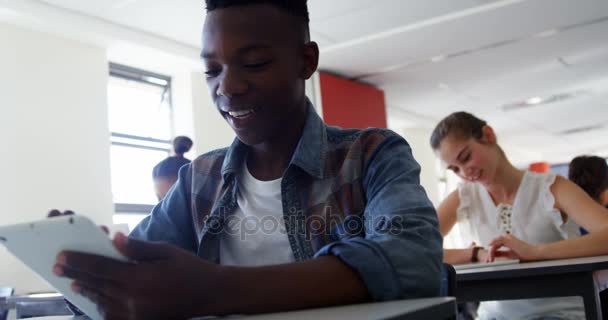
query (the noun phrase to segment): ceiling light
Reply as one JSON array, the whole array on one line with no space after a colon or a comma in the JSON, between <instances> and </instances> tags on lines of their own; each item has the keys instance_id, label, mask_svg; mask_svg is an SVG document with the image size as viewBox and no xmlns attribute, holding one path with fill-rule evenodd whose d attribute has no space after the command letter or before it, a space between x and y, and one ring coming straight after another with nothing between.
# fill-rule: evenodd
<instances>
[{"instance_id":1,"label":"ceiling light","mask_svg":"<svg viewBox=\"0 0 608 320\"><path fill-rule=\"evenodd\" d=\"M438 88L444 90L451 90L450 86L444 83L439 83Z\"/></svg>"},{"instance_id":2,"label":"ceiling light","mask_svg":"<svg viewBox=\"0 0 608 320\"><path fill-rule=\"evenodd\" d=\"M542 32L535 34L534 37L541 38L545 37L549 37L557 34L560 31L557 29L549 29L551 30L546 30Z\"/></svg>"},{"instance_id":3,"label":"ceiling light","mask_svg":"<svg viewBox=\"0 0 608 320\"><path fill-rule=\"evenodd\" d=\"M571 129L566 130L559 132L559 134L566 135L568 135L582 133L601 129L605 128L603 124L598 124L594 125L582 127L579 127Z\"/></svg>"},{"instance_id":4,"label":"ceiling light","mask_svg":"<svg viewBox=\"0 0 608 320\"><path fill-rule=\"evenodd\" d=\"M433 62L438 62L442 61L446 59L446 55L437 55L439 56L435 56L430 59L432 63Z\"/></svg>"},{"instance_id":5,"label":"ceiling light","mask_svg":"<svg viewBox=\"0 0 608 320\"><path fill-rule=\"evenodd\" d=\"M543 99L540 97L533 97L528 99L524 102L529 105L534 105L539 104L543 102Z\"/></svg>"},{"instance_id":6,"label":"ceiling light","mask_svg":"<svg viewBox=\"0 0 608 320\"><path fill-rule=\"evenodd\" d=\"M535 96L537 97L532 97L526 100L517 101L503 105L502 108L505 111L515 110L524 108L555 103L563 102L567 100L588 96L592 94L590 91L584 90L577 90L579 91L565 92L559 93L543 97Z\"/></svg>"}]
</instances>

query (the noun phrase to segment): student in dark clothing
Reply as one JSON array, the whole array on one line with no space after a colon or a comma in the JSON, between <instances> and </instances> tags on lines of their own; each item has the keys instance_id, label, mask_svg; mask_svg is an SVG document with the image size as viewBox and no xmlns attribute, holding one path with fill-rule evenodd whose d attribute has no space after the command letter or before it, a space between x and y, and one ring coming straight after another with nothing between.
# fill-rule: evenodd
<instances>
[{"instance_id":1,"label":"student in dark clothing","mask_svg":"<svg viewBox=\"0 0 608 320\"><path fill-rule=\"evenodd\" d=\"M580 187L599 203L604 206L608 206L608 167L606 159L596 156L579 156L570 161L568 178Z\"/></svg>"},{"instance_id":2,"label":"student in dark clothing","mask_svg":"<svg viewBox=\"0 0 608 320\"><path fill-rule=\"evenodd\" d=\"M605 159L595 156L587 156L586 155L576 157L570 162L569 167L568 178L586 192L590 197L603 206L608 206L608 166ZM589 233L583 228L581 228L581 234L583 235Z\"/></svg>"},{"instance_id":3,"label":"student in dark clothing","mask_svg":"<svg viewBox=\"0 0 608 320\"><path fill-rule=\"evenodd\" d=\"M190 163L192 161L184 157L184 154L190 150L193 144L192 140L185 136L178 136L173 141L174 156L170 156L159 163L153 168L153 176L155 191L159 201L163 199L169 190L177 180L179 169L183 166Z\"/></svg>"},{"instance_id":4,"label":"student in dark clothing","mask_svg":"<svg viewBox=\"0 0 608 320\"><path fill-rule=\"evenodd\" d=\"M596 156L590 156L584 155L574 158L569 165L569 169L568 178L580 187L586 192L595 200L603 206L608 207L608 166L606 159ZM601 305L602 309L603 319L608 319L608 290L602 290L600 294ZM581 228L581 234L585 234L589 233L585 229Z\"/></svg>"}]
</instances>

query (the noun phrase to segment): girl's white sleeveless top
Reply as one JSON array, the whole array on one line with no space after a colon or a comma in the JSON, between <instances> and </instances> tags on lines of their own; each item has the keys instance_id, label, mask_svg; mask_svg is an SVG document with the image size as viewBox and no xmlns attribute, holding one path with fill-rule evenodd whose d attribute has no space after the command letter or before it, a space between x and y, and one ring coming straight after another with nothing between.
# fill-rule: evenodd
<instances>
[{"instance_id":1,"label":"girl's white sleeveless top","mask_svg":"<svg viewBox=\"0 0 608 320\"><path fill-rule=\"evenodd\" d=\"M490 195L480 183L465 182L460 184L458 188L460 203L457 213L457 220L463 234L471 236L467 243L474 241L479 245L487 247L492 240L509 232L516 237L533 245L548 243L575 237L580 235L579 227L569 219L564 223L559 210L554 208L555 200L550 190L551 185L555 182L556 175L551 173L542 174L526 171L519 187L512 205L504 204L495 205ZM548 298L528 300L513 300L482 303L479 310L479 319L532 319L543 316L551 315L563 319L584 319L584 310L581 298Z\"/></svg>"}]
</instances>

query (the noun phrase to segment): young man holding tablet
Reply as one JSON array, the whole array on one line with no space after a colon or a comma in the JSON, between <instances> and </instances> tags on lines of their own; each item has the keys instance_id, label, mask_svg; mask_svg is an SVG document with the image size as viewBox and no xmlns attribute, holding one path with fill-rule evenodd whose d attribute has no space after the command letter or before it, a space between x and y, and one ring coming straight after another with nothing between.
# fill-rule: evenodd
<instances>
[{"instance_id":1,"label":"young man holding tablet","mask_svg":"<svg viewBox=\"0 0 608 320\"><path fill-rule=\"evenodd\" d=\"M92 255L70 252L60 254L54 270L58 274L74 279L73 289L95 301L108 319L173 319L214 314L242 314L279 311L371 301L438 296L441 278L442 244L435 211L419 182L419 168L406 141L395 133L383 129L345 130L324 125L305 95L304 83L317 69L319 47L309 39L307 0L224 0L207 0L207 15L204 28L202 57L206 70L207 83L217 109L238 136L230 147L202 155L181 170L178 182L148 217L128 237L115 236L114 245L134 263L123 263Z\"/></svg>"}]
</instances>

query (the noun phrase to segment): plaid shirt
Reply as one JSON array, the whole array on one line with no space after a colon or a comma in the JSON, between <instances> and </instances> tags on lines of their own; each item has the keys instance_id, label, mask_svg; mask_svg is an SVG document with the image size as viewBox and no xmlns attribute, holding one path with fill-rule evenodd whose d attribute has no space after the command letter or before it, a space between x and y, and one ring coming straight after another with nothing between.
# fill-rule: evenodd
<instances>
[{"instance_id":1,"label":"plaid shirt","mask_svg":"<svg viewBox=\"0 0 608 320\"><path fill-rule=\"evenodd\" d=\"M346 130L325 125L309 102L306 124L291 161L283 176L281 188L285 231L296 261L332 254L357 271L375 301L440 295L442 244L436 213L419 182L420 167L413 158L408 143L392 131L372 128L363 130ZM220 234L224 229L226 221L237 207L238 175L249 148L236 138L231 147L213 151L198 157L192 163L181 168L178 180L166 196L129 236L152 241L164 241L190 251L214 263L221 263L219 251Z\"/></svg>"}]
</instances>

